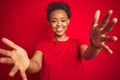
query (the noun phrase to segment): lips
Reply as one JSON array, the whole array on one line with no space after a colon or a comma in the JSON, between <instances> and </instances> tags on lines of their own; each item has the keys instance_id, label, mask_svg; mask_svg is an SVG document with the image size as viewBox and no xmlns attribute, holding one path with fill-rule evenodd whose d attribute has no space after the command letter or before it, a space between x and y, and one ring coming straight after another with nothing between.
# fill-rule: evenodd
<instances>
[{"instance_id":1,"label":"lips","mask_svg":"<svg viewBox=\"0 0 120 80\"><path fill-rule=\"evenodd\" d=\"M64 28L63 27L59 27L55 29L57 30L55 31L59 32L63 31Z\"/></svg>"}]
</instances>

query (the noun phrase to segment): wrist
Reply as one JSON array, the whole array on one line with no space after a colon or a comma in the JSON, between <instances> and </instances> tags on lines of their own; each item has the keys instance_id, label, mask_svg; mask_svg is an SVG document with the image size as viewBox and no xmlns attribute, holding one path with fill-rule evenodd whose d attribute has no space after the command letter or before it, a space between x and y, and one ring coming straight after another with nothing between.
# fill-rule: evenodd
<instances>
[{"instance_id":1,"label":"wrist","mask_svg":"<svg viewBox=\"0 0 120 80\"><path fill-rule=\"evenodd\" d=\"M30 73L30 69L31 63L31 59L29 59L29 63L27 68L26 71L28 73Z\"/></svg>"}]
</instances>

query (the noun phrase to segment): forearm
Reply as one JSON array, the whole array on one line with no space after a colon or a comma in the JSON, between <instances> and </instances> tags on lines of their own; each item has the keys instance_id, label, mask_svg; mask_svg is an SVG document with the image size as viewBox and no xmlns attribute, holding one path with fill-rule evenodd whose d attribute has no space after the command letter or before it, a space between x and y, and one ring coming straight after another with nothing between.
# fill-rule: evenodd
<instances>
[{"instance_id":1,"label":"forearm","mask_svg":"<svg viewBox=\"0 0 120 80\"><path fill-rule=\"evenodd\" d=\"M31 59L30 62L30 64L27 70L27 73L36 73L40 71L41 67L42 66L38 64L35 60Z\"/></svg>"},{"instance_id":2,"label":"forearm","mask_svg":"<svg viewBox=\"0 0 120 80\"><path fill-rule=\"evenodd\" d=\"M42 67L42 52L40 51L36 51L33 56L30 60L30 64L27 70L28 73L34 73L39 72Z\"/></svg>"},{"instance_id":3,"label":"forearm","mask_svg":"<svg viewBox=\"0 0 120 80\"><path fill-rule=\"evenodd\" d=\"M86 46L86 48L82 54L82 57L87 60L93 59L94 58L100 53L101 49L99 48L97 48L90 44L87 48Z\"/></svg>"}]
</instances>

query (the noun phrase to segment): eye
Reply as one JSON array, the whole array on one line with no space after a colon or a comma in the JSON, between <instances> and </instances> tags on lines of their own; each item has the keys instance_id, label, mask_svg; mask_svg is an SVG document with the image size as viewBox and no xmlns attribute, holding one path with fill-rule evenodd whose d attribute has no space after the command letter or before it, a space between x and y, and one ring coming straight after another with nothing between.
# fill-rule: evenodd
<instances>
[{"instance_id":1,"label":"eye","mask_svg":"<svg viewBox=\"0 0 120 80\"><path fill-rule=\"evenodd\" d=\"M61 22L66 22L66 20L61 20Z\"/></svg>"},{"instance_id":2,"label":"eye","mask_svg":"<svg viewBox=\"0 0 120 80\"><path fill-rule=\"evenodd\" d=\"M58 22L55 20L50 21L53 23Z\"/></svg>"}]
</instances>

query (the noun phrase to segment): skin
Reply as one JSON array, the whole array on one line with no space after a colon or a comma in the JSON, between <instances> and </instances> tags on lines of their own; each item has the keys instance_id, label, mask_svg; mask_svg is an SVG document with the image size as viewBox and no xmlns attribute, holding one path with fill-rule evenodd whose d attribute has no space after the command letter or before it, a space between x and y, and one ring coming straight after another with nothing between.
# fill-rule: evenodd
<instances>
[{"instance_id":1,"label":"skin","mask_svg":"<svg viewBox=\"0 0 120 80\"><path fill-rule=\"evenodd\" d=\"M52 12L50 16L50 21L49 22L51 26L54 33L54 39L60 41L64 41L68 39L69 38L66 34L66 31L68 27L68 25L70 21L70 19L68 19L67 14L66 15L65 11L61 10L56 10Z\"/></svg>"},{"instance_id":2,"label":"skin","mask_svg":"<svg viewBox=\"0 0 120 80\"><path fill-rule=\"evenodd\" d=\"M8 75L13 76L15 75L17 71L20 71L20 74L23 80L27 80L26 72L33 73L40 71L40 70L42 67L42 57L43 59L42 51L35 51L35 52L32 58L30 60L28 57L26 50L16 44L10 40L6 38L2 38L2 41L7 45L13 49L14 50L10 51L0 48L0 55L6 56L1 58L0 59L0 63L9 64L13 65L13 67ZM93 44L94 45L84 45L84 44L79 47L81 52L82 58L89 60L95 58L99 53L102 47L105 51L106 51L111 54L112 52L112 50L104 43L107 42L116 41L117 39L117 37L113 36L106 36L106 33L112 30L113 26L116 24L117 20L116 17L115 19L114 17L112 21L109 21L111 15L113 11L111 10L109 10L101 22L102 23L98 23L99 18L100 14L100 10L97 10L93 19L92 25L90 31L91 40ZM69 18L68 20L67 14L62 10L56 10L52 12L50 16L50 20L49 22L54 33L54 40L63 41L65 41L69 39L70 38L66 35L66 31L68 27L70 20ZM98 47L100 48L95 48ZM94 47L95 46L97 47Z\"/></svg>"}]
</instances>

